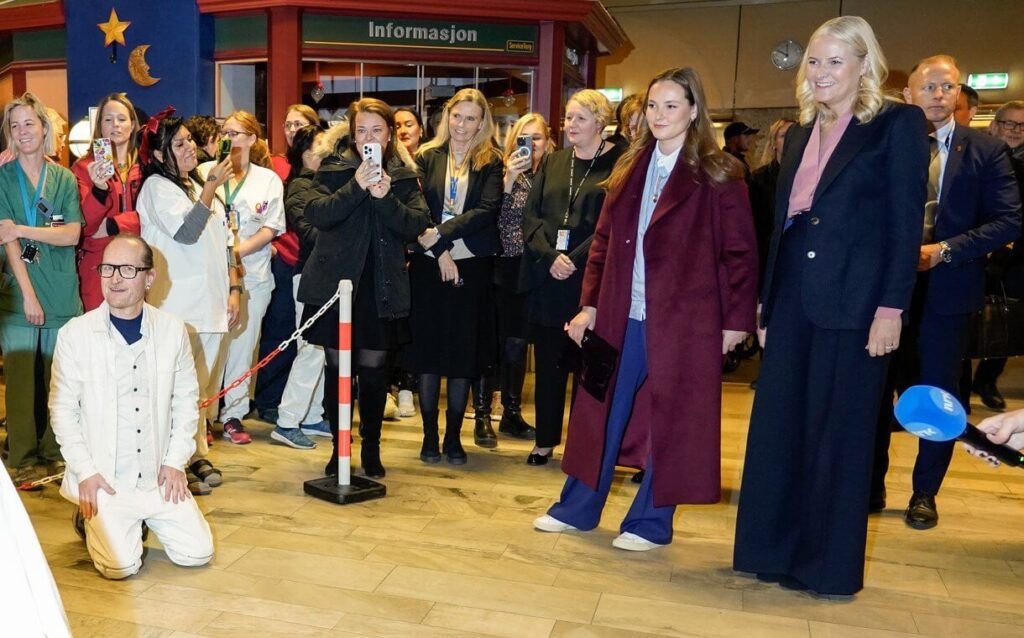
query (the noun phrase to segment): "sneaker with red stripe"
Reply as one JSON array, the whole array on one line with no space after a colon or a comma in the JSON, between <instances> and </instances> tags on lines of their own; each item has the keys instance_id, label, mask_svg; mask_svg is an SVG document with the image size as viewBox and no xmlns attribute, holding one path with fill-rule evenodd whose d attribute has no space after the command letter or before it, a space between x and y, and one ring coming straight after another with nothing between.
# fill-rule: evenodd
<instances>
[{"instance_id":1,"label":"sneaker with red stripe","mask_svg":"<svg viewBox=\"0 0 1024 638\"><path fill-rule=\"evenodd\" d=\"M229 418L223 425L223 437L234 444L247 444L251 442L251 437L239 419L235 418Z\"/></svg>"}]
</instances>

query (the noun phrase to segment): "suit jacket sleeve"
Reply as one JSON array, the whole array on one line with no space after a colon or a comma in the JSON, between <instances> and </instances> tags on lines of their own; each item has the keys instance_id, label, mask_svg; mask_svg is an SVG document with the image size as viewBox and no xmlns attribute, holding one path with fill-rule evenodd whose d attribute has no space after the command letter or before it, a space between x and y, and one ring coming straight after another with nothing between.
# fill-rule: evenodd
<instances>
[{"instance_id":1,"label":"suit jacket sleeve","mask_svg":"<svg viewBox=\"0 0 1024 638\"><path fill-rule=\"evenodd\" d=\"M993 145L992 149L987 151L983 163L982 175L980 215L982 224L966 232L946 240L950 246L952 260L949 265L955 267L983 257L990 252L1019 238L1021 233L1021 205L1020 192L1006 147Z\"/></svg>"},{"instance_id":2,"label":"suit jacket sleeve","mask_svg":"<svg viewBox=\"0 0 1024 638\"><path fill-rule=\"evenodd\" d=\"M742 181L737 180L720 186L719 210L715 220L718 230L718 280L724 329L749 332L754 331L758 276L758 256L757 243L747 189Z\"/></svg>"},{"instance_id":3,"label":"suit jacket sleeve","mask_svg":"<svg viewBox=\"0 0 1024 638\"><path fill-rule=\"evenodd\" d=\"M480 198L474 207L437 226L441 238L433 249L434 255L452 249L454 240L467 237L487 227L496 225L503 195L502 180L502 164L495 160L485 166L478 174L478 179L483 180Z\"/></svg>"},{"instance_id":4,"label":"suit jacket sleeve","mask_svg":"<svg viewBox=\"0 0 1024 638\"><path fill-rule=\"evenodd\" d=\"M888 194L889 210L886 216L887 226L884 230L887 256L878 306L907 310L916 280L916 268L920 252L920 242L927 191L927 179L930 156L926 119L919 108L899 108L894 115L895 120L888 131L886 161L881 178L885 180Z\"/></svg>"},{"instance_id":5,"label":"suit jacket sleeve","mask_svg":"<svg viewBox=\"0 0 1024 638\"><path fill-rule=\"evenodd\" d=\"M162 464L182 471L195 451L194 436L198 426L199 414L197 407L199 398L197 377L190 342L183 324L176 321L170 324L178 328L178 351L174 377L173 394L171 400L171 413L170 438Z\"/></svg>"}]
</instances>

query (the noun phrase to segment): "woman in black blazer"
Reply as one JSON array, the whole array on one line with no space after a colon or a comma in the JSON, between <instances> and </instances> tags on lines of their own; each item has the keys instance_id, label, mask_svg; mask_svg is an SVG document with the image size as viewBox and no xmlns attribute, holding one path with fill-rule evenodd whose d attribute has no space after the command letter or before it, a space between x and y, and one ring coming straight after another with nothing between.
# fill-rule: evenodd
<instances>
[{"instance_id":1,"label":"woman in black blazer","mask_svg":"<svg viewBox=\"0 0 1024 638\"><path fill-rule=\"evenodd\" d=\"M417 171L403 146L395 140L393 110L379 99L365 98L351 105L349 116L349 136L340 153L324 159L313 183L321 196L305 205L305 218L317 231L315 245L303 269L297 299L304 304L303 322L309 319L336 292L339 280L348 279L353 282L352 321L353 370L358 381L362 469L372 479L386 476L380 457L380 434L388 387L387 355L409 340L410 285L405 266L405 244L414 239L428 227L427 207L419 188ZM308 342L325 347L326 362L325 397L326 413L337 445L338 364L339 360L337 303L306 331ZM362 160L361 147L369 143L380 144L384 166ZM329 475L337 472L336 449L325 471Z\"/></svg>"},{"instance_id":2,"label":"woman in black blazer","mask_svg":"<svg viewBox=\"0 0 1024 638\"><path fill-rule=\"evenodd\" d=\"M925 118L919 108L886 101L880 89L887 75L886 62L869 24L859 17L841 17L826 22L811 37L796 83L801 125L792 127L787 136L778 185L774 224L761 295L760 337L765 350L750 425L737 522L734 568L756 574L759 579L823 594L852 595L862 588L875 420L891 352L899 345L902 312L907 309L915 280L925 201L929 156Z\"/></svg>"},{"instance_id":3,"label":"woman in black blazer","mask_svg":"<svg viewBox=\"0 0 1024 638\"><path fill-rule=\"evenodd\" d=\"M503 157L494 142L494 123L485 97L476 89L461 89L445 104L437 136L419 148L417 159L424 194L430 213L432 226L420 236L408 261L412 290L412 342L403 354L403 368L420 375L420 404L424 433L420 459L426 463L439 463L442 450L451 465L466 464L467 457L459 438L471 381L496 360L495 318L490 310L493 261L500 247L496 221L502 199ZM443 448L438 447L438 410L441 376L447 377L446 427Z\"/></svg>"}]
</instances>

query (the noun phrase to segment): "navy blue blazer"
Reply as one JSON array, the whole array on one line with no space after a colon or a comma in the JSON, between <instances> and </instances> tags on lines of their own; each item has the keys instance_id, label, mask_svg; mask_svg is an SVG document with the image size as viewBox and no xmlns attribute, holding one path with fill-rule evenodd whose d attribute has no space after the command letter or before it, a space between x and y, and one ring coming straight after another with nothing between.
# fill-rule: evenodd
<instances>
[{"instance_id":1,"label":"navy blue blazer","mask_svg":"<svg viewBox=\"0 0 1024 638\"><path fill-rule=\"evenodd\" d=\"M983 132L956 124L943 176L935 223L935 242L945 241L950 245L952 261L948 263L941 262L928 273L925 310L942 315L967 314L982 308L984 295L984 274L987 254L1016 240L1021 236L1021 196L1009 156L1009 149L1003 141Z\"/></svg>"},{"instance_id":2,"label":"navy blue blazer","mask_svg":"<svg viewBox=\"0 0 1024 638\"><path fill-rule=\"evenodd\" d=\"M803 214L809 218L804 244L800 249L807 261L800 284L803 309L809 321L820 327L830 329L869 329L879 305L907 310L916 279L927 187L929 152L926 121L920 108L890 102L866 125L854 117L824 168L809 211ZM786 137L776 196L774 228L770 243L762 289L762 326L770 326L777 260L794 179L814 125L791 127Z\"/></svg>"}]
</instances>

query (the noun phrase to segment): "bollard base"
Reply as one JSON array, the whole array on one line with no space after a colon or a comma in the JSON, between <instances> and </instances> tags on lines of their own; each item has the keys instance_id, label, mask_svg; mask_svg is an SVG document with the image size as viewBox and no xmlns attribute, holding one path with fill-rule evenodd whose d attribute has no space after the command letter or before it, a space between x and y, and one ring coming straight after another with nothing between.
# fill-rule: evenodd
<instances>
[{"instance_id":1,"label":"bollard base","mask_svg":"<svg viewBox=\"0 0 1024 638\"><path fill-rule=\"evenodd\" d=\"M343 505L357 503L375 499L382 498L387 494L385 485L364 477L352 476L350 485L344 486L338 486L336 475L321 478L313 479L304 482L304 493L319 499Z\"/></svg>"}]
</instances>

